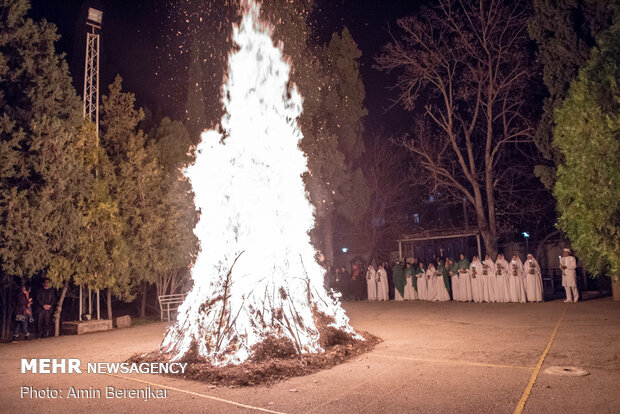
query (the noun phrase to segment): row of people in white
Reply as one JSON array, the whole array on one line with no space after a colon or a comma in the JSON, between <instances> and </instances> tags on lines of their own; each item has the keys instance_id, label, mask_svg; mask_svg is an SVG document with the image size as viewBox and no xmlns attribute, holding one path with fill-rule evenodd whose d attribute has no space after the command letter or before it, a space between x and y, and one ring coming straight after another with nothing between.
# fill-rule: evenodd
<instances>
[{"instance_id":1,"label":"row of people in white","mask_svg":"<svg viewBox=\"0 0 620 414\"><path fill-rule=\"evenodd\" d=\"M446 286L441 270L431 262L425 271L422 266L416 273L416 269L406 273L405 300L450 301L450 294Z\"/></svg>"},{"instance_id":2,"label":"row of people in white","mask_svg":"<svg viewBox=\"0 0 620 414\"><path fill-rule=\"evenodd\" d=\"M472 262L470 273L470 277L472 281L472 296L463 299L478 302L539 302L543 300L543 290L540 266L531 254L528 254L525 264L514 254L510 262L506 261L502 254L499 254L497 259L494 263L487 255L482 263L476 257Z\"/></svg>"},{"instance_id":3,"label":"row of people in white","mask_svg":"<svg viewBox=\"0 0 620 414\"><path fill-rule=\"evenodd\" d=\"M541 271L538 263L531 254L528 254L525 265L515 254L509 264L500 253L495 262L487 255L482 263L475 255L471 264L461 253L460 262L452 262L449 258L445 264L438 260L437 268L432 262L426 269L421 263L415 269L407 265L404 290L404 295L395 294L396 300L450 301L450 289L453 300L460 301L489 302L539 302L543 300L543 293ZM368 300L388 300L388 288L387 273L381 265L376 272L371 264L367 272Z\"/></svg>"}]
</instances>

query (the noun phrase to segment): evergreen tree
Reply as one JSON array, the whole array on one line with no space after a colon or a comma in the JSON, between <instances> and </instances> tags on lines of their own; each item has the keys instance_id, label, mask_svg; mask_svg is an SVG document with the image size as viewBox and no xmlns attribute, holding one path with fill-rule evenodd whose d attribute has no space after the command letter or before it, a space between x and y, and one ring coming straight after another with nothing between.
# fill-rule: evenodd
<instances>
[{"instance_id":1,"label":"evergreen tree","mask_svg":"<svg viewBox=\"0 0 620 414\"><path fill-rule=\"evenodd\" d=\"M35 22L26 17L30 2L23 0L1 0L0 5L0 262L2 266L3 282L8 296L12 296L10 276L27 277L55 262L70 256L76 249L76 229L80 222L79 203L87 188L88 176L81 153L80 146L85 138L79 131L82 122L79 99L73 89L64 56L55 52L54 44L58 39L55 26L45 21ZM9 313L6 299L3 303L5 318L5 335ZM63 281L52 279L53 286L58 287Z\"/></svg>"},{"instance_id":2,"label":"evergreen tree","mask_svg":"<svg viewBox=\"0 0 620 414\"><path fill-rule=\"evenodd\" d=\"M557 125L554 131L554 144L561 152L564 160L558 169L554 190L560 215L558 225L568 235L575 250L583 261L588 271L594 274L607 274L617 283L620 279L620 169L617 164L620 159L620 44L620 16L617 16L614 24L600 36L598 46L592 50L590 58L580 71L578 77L571 85L567 97L555 115Z\"/></svg>"},{"instance_id":3,"label":"evergreen tree","mask_svg":"<svg viewBox=\"0 0 620 414\"><path fill-rule=\"evenodd\" d=\"M116 179L110 186L112 199L118 208L119 226L122 236L118 256L110 258L127 268L121 280L118 273L113 286L113 294L128 300L133 299L138 288L142 287L142 300L139 313L145 312L147 286L154 283L160 286L162 281L172 281L182 269L187 270L193 261L198 248L198 243L193 231L197 218L190 185L181 173L181 168L189 164L193 156L190 151L192 145L189 134L183 124L164 118L149 139L138 127L143 111L134 107L135 99L132 93L122 92L122 79L118 77L110 87L109 95L103 98L102 141L112 162L111 173ZM127 252L127 257L120 256L123 251Z\"/></svg>"},{"instance_id":4,"label":"evergreen tree","mask_svg":"<svg viewBox=\"0 0 620 414\"><path fill-rule=\"evenodd\" d=\"M291 81L295 82L304 98L304 110L298 121L304 137L301 145L308 158L308 170L305 179L310 198L316 209L317 225L313 233L313 240L325 254L328 262L333 264L335 220L345 217L347 224L359 221L365 212L369 202L369 191L363 173L359 169L360 157L364 150L362 137L363 131L362 119L367 114L363 104L365 93L359 74L359 62L360 52L346 27L341 34L334 34L328 46L319 46L312 36L313 30L310 22L315 6L315 0L296 2L284 0L271 0L263 2L263 13L266 19L274 24L274 38L283 42L284 52L292 61Z\"/></svg>"},{"instance_id":5,"label":"evergreen tree","mask_svg":"<svg viewBox=\"0 0 620 414\"><path fill-rule=\"evenodd\" d=\"M117 269L114 274L106 272L102 283L108 288L107 293L108 318L112 315L111 300L113 294L127 301L132 300L135 296L136 287L146 278L149 269L144 266L148 259L146 255L148 250L144 243L144 217L146 213L141 210L147 202L147 194L151 191L149 187L158 173L158 168L152 156L146 148L146 139L142 131L138 130L138 126L144 117L143 109L135 109L135 95L122 91L122 78L118 75L109 87L109 93L102 98L101 121L102 136L100 141L105 155L101 161L109 160L102 182L94 195L101 205L108 207L94 216L96 224L106 224L101 229L107 238L106 249L97 251L102 257L106 255L111 262L110 267Z\"/></svg>"},{"instance_id":6,"label":"evergreen tree","mask_svg":"<svg viewBox=\"0 0 620 414\"><path fill-rule=\"evenodd\" d=\"M549 96L544 100L542 117L538 124L536 134L536 144L542 155L548 162L535 167L535 173L547 188L552 188L555 179L556 167L561 162L561 155L552 143L553 137L554 113L567 95L570 83L577 75L579 69L587 60L598 33L609 26L614 9L618 4L618 0L561 0L552 2L548 0L534 0L534 14L530 19L528 29L531 38L537 42L539 51L539 60L543 67L543 80Z\"/></svg>"},{"instance_id":7,"label":"evergreen tree","mask_svg":"<svg viewBox=\"0 0 620 414\"><path fill-rule=\"evenodd\" d=\"M198 213L194 204L194 195L189 182L182 173L182 169L190 164L194 158L194 154L190 151L191 145L188 132L182 123L164 118L153 135L153 147L159 163L164 169L161 192L162 196L157 215L160 221L157 230L154 234L153 246L158 255L154 259L154 274L158 295L178 293L178 289L188 275L187 271L194 262L199 246L198 240L193 231L198 221Z\"/></svg>"},{"instance_id":8,"label":"evergreen tree","mask_svg":"<svg viewBox=\"0 0 620 414\"><path fill-rule=\"evenodd\" d=\"M364 106L365 90L359 71L359 60L361 53L346 26L341 33L334 33L325 51L326 70L328 81L322 104L324 115L326 119L326 134L332 135L337 138L338 148L344 159L344 171L336 176L326 176L326 182L333 183L334 216L344 218L349 224L359 224L367 209L370 199L370 190L365 177L360 167L362 157L365 150L363 139L364 128L363 119L368 113Z\"/></svg>"}]
</instances>

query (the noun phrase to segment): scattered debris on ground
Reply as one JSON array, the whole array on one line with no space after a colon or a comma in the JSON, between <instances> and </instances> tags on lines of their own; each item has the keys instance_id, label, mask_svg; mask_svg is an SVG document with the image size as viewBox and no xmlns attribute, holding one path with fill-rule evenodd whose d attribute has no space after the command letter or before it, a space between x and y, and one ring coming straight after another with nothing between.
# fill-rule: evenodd
<instances>
[{"instance_id":1,"label":"scattered debris on ground","mask_svg":"<svg viewBox=\"0 0 620 414\"><path fill-rule=\"evenodd\" d=\"M186 379L199 381L219 386L250 386L275 383L291 377L304 376L341 364L373 349L382 340L374 335L364 332L358 332L365 340L358 340L339 330L321 329L321 344L325 350L325 353L298 355L291 352L290 345L285 342L271 339L267 340L255 349L254 358L242 364L223 367L214 366L208 362L200 359L195 356L185 358L179 361L188 363L185 373L173 376ZM156 351L148 354L137 354L130 358L128 362L164 362L169 360L170 356ZM289 390L293 393L298 390Z\"/></svg>"}]
</instances>

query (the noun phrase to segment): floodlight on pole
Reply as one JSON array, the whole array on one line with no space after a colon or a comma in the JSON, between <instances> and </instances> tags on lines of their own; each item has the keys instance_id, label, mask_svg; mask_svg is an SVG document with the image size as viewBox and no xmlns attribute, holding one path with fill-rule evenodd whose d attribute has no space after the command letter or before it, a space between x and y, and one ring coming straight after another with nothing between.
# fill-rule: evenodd
<instances>
[{"instance_id":1,"label":"floodlight on pole","mask_svg":"<svg viewBox=\"0 0 620 414\"><path fill-rule=\"evenodd\" d=\"M87 21L90 22L100 25L101 25L103 12L99 10L93 8L89 8L88 11L88 16Z\"/></svg>"},{"instance_id":2,"label":"floodlight on pole","mask_svg":"<svg viewBox=\"0 0 620 414\"><path fill-rule=\"evenodd\" d=\"M103 12L89 7L87 20L86 24L91 27L91 31L86 32L86 47L85 66L84 89L84 118L85 118L95 123L96 127L98 142L99 112L98 106L99 102L99 71L100 49L100 38L99 31L101 28L102 16Z\"/></svg>"}]
</instances>

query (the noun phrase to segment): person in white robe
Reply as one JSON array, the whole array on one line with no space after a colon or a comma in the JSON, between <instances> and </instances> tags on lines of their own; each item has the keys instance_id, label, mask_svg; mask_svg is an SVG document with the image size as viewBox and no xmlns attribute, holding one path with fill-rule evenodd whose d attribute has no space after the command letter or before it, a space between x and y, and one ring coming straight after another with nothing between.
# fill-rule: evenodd
<instances>
[{"instance_id":1,"label":"person in white robe","mask_svg":"<svg viewBox=\"0 0 620 414\"><path fill-rule=\"evenodd\" d=\"M509 277L508 276L509 284L510 298L512 302L526 303L525 280L525 274L523 264L516 254L512 256L510 264Z\"/></svg>"},{"instance_id":2,"label":"person in white robe","mask_svg":"<svg viewBox=\"0 0 620 414\"><path fill-rule=\"evenodd\" d=\"M419 300L428 300L427 296L428 298L427 291L426 270L422 261L420 261L418 266L419 266L415 273L415 277L417 278L417 295Z\"/></svg>"},{"instance_id":3,"label":"person in white robe","mask_svg":"<svg viewBox=\"0 0 620 414\"><path fill-rule=\"evenodd\" d=\"M368 301L377 301L377 291L376 272L372 264L370 264L367 269L366 278L368 297Z\"/></svg>"},{"instance_id":4,"label":"person in white robe","mask_svg":"<svg viewBox=\"0 0 620 414\"><path fill-rule=\"evenodd\" d=\"M543 301L543 286L540 266L532 254L528 254L527 259L524 265L526 274L526 281L525 288L528 302L539 302Z\"/></svg>"},{"instance_id":5,"label":"person in white robe","mask_svg":"<svg viewBox=\"0 0 620 414\"><path fill-rule=\"evenodd\" d=\"M484 299L487 302L497 302L495 293L497 282L495 271L495 264L487 253L483 262L483 266L482 275Z\"/></svg>"},{"instance_id":6,"label":"person in white robe","mask_svg":"<svg viewBox=\"0 0 620 414\"><path fill-rule=\"evenodd\" d=\"M495 264L496 272L496 288L495 293L497 301L503 303L510 302L510 298L509 283L508 279L509 275L509 264L504 258L503 254L499 253L497 257Z\"/></svg>"},{"instance_id":7,"label":"person in white robe","mask_svg":"<svg viewBox=\"0 0 620 414\"><path fill-rule=\"evenodd\" d=\"M474 255L471 262L470 267L470 273L472 289L472 297L473 301L479 303L483 301L484 296L483 292L482 273L483 268L482 264L476 255Z\"/></svg>"},{"instance_id":8,"label":"person in white robe","mask_svg":"<svg viewBox=\"0 0 620 414\"><path fill-rule=\"evenodd\" d=\"M414 274L414 270L411 264L407 262L405 272L405 282L404 299L411 301L417 299L416 291L413 284Z\"/></svg>"},{"instance_id":9,"label":"person in white robe","mask_svg":"<svg viewBox=\"0 0 620 414\"><path fill-rule=\"evenodd\" d=\"M562 271L562 285L564 286L566 293L566 298L565 302L578 302L579 294L577 287L576 272L576 260L574 256L570 255L570 250L566 248L563 251L563 255L560 259L560 268Z\"/></svg>"},{"instance_id":10,"label":"person in white robe","mask_svg":"<svg viewBox=\"0 0 620 414\"><path fill-rule=\"evenodd\" d=\"M432 301L436 301L436 269L434 263L430 262L426 271L426 275L425 275L427 286L427 299L425 300Z\"/></svg>"},{"instance_id":11,"label":"person in white robe","mask_svg":"<svg viewBox=\"0 0 620 414\"><path fill-rule=\"evenodd\" d=\"M382 301L389 301L388 290L389 288L388 284L388 280L387 273L383 265L380 265L376 274L377 282L377 300Z\"/></svg>"}]
</instances>

